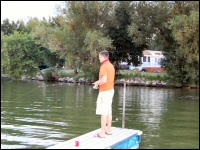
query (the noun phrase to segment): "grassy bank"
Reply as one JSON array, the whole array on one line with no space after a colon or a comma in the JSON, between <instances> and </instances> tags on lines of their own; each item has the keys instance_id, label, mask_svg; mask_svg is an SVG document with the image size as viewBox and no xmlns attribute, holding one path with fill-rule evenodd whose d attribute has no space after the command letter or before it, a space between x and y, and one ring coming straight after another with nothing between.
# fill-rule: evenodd
<instances>
[{"instance_id":1,"label":"grassy bank","mask_svg":"<svg viewBox=\"0 0 200 150\"><path fill-rule=\"evenodd\" d=\"M129 70L119 70L119 72L117 74L117 78L120 79L124 78L125 79L132 79L136 77L144 78L148 80L158 80L167 81L169 79L169 75L168 77L167 73L161 73L145 72L141 72Z\"/></svg>"},{"instance_id":2,"label":"grassy bank","mask_svg":"<svg viewBox=\"0 0 200 150\"><path fill-rule=\"evenodd\" d=\"M116 80L124 79L127 80L137 80L138 78L144 81L155 82L155 81L160 82L162 82L161 81L166 83L166 86L171 87L179 87L179 84L175 83L176 82L171 82L170 79L169 75L166 73L160 73L148 72L144 72L128 70L119 70L116 75ZM53 70L60 76L58 77L63 78L67 77L72 78L76 80L78 80L85 77L85 75L83 71L79 71L79 73L78 74L74 74L74 71L70 69L71 70L67 70L55 69L57 70ZM52 71L51 69L47 69L43 72L46 72L46 76L51 76ZM88 82L94 82L92 77L86 76ZM198 88L199 86L192 84L187 86L194 88ZM180 87L182 87L181 85Z\"/></svg>"},{"instance_id":3,"label":"grassy bank","mask_svg":"<svg viewBox=\"0 0 200 150\"><path fill-rule=\"evenodd\" d=\"M167 81L169 78L167 74L168 73L161 73L145 72L141 72L129 70L119 70L119 71L116 76L117 79L134 79L136 77L144 78L148 80L158 80ZM84 74L81 70L78 74L74 74L73 70L61 70L57 73L59 73L60 77L74 77L78 79L79 78L84 77Z\"/></svg>"}]
</instances>

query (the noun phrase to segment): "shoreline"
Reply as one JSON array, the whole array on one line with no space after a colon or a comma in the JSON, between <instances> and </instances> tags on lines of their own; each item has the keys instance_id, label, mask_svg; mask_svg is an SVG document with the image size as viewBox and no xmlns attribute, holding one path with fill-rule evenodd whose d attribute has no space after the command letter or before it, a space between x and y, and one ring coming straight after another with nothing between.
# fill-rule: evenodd
<instances>
[{"instance_id":1,"label":"shoreline","mask_svg":"<svg viewBox=\"0 0 200 150\"><path fill-rule=\"evenodd\" d=\"M114 85L117 86L124 86L124 83L126 83L126 86L135 86L152 87L170 88L177 88L194 89L199 89L199 87L198 86L194 86L190 85L191 86L181 86L180 84L172 85L166 84L168 83L160 80L146 80L145 78L141 78L137 77L133 80L134 79L116 79ZM80 79L76 80L72 77L67 77L55 79L47 81L45 81L40 75L40 78L36 77L31 79L31 80L35 80L49 82L59 82L70 83L79 84L92 85L93 82L89 81L88 80L83 78L78 78Z\"/></svg>"},{"instance_id":2,"label":"shoreline","mask_svg":"<svg viewBox=\"0 0 200 150\"><path fill-rule=\"evenodd\" d=\"M124 86L124 83L126 83L126 86L132 86L149 87L166 88L176 88L193 89L199 89L199 86L192 85L186 86L182 86L179 84L174 85L170 85L163 81L159 80L155 80L149 81L151 80L147 80L144 78L140 78L138 77L133 80L134 79L116 79L114 85L117 86ZM42 78L42 76L38 76L30 78L23 76L21 80L39 81L48 82L59 82L70 83L79 84L88 85L92 85L93 82L88 81L87 79L81 78L77 80L71 77L59 78L56 80L55 78L47 81ZM12 79L6 76L1 76L1 80L3 80L7 81L12 80Z\"/></svg>"}]
</instances>

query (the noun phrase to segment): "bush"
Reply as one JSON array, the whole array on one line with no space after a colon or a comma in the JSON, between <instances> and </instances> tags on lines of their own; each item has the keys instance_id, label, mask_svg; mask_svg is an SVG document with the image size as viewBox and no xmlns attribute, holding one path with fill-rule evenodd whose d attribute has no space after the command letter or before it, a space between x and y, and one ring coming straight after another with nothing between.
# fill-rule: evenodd
<instances>
[{"instance_id":1,"label":"bush","mask_svg":"<svg viewBox=\"0 0 200 150\"><path fill-rule=\"evenodd\" d=\"M128 70L120 70L117 74L117 79L135 79L137 77L142 77L148 80L157 80L168 81L169 79L169 75L166 73L161 73L157 74L159 73L144 72L139 72Z\"/></svg>"},{"instance_id":2,"label":"bush","mask_svg":"<svg viewBox=\"0 0 200 150\"><path fill-rule=\"evenodd\" d=\"M59 76L62 78L67 77L71 77L73 74L73 72L63 70L59 70L61 71L58 71Z\"/></svg>"},{"instance_id":3,"label":"bush","mask_svg":"<svg viewBox=\"0 0 200 150\"><path fill-rule=\"evenodd\" d=\"M57 72L57 68L53 67L51 67L44 70L44 76L45 80L52 80L53 76L52 78L52 72Z\"/></svg>"},{"instance_id":4,"label":"bush","mask_svg":"<svg viewBox=\"0 0 200 150\"><path fill-rule=\"evenodd\" d=\"M75 80L79 80L80 78L85 77L84 73L83 72L79 72L74 78Z\"/></svg>"}]
</instances>

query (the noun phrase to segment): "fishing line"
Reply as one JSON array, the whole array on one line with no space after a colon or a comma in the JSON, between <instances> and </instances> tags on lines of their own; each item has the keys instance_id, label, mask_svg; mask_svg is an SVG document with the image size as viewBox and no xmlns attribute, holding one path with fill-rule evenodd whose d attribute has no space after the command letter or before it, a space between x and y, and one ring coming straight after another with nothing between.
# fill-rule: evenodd
<instances>
[{"instance_id":1,"label":"fishing line","mask_svg":"<svg viewBox=\"0 0 200 150\"><path fill-rule=\"evenodd\" d=\"M44 87L49 86L51 85L45 85L43 86L39 86L35 88L32 89L19 97L20 98L25 95L31 92L31 91L35 91L34 90L39 88L40 87ZM52 85L50 86L54 86L54 84Z\"/></svg>"}]
</instances>

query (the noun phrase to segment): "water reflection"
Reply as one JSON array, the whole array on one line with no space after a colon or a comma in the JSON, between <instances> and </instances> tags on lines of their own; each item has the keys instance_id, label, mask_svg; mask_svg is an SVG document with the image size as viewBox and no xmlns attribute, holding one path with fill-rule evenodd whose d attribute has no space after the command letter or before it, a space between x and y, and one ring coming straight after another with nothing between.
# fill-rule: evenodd
<instances>
[{"instance_id":1,"label":"water reflection","mask_svg":"<svg viewBox=\"0 0 200 150\"><path fill-rule=\"evenodd\" d=\"M193 147L195 142L199 143L198 141L199 137L197 133L194 138L195 140L189 144L185 143L182 138L186 135L192 132L191 126L196 129L198 133L199 131L198 125L194 122L195 118L198 123L199 122L198 115L199 117L199 112L189 118L183 114L189 114L186 112L193 112L194 108L197 113L200 106L195 107L192 103L196 103L198 105L198 101L196 101L198 97L198 91L193 89L192 90L178 89L155 88L137 87L128 87L127 85L126 90L125 125L126 128L138 129L143 131L143 143L141 144L141 148L162 148L171 147L176 148L180 147L182 148L189 147ZM118 123L114 122L117 126L122 126L122 117L123 95L124 89L121 87L116 87L116 97L119 97L114 103L114 107L118 106L118 110L114 112L116 118L120 118ZM182 128L186 128L186 130L182 131L175 136L173 134L180 130L180 125L182 125L181 129ZM176 137L177 135L182 135L182 137ZM169 141L166 145L166 140ZM191 99L186 99L189 97ZM178 101L181 100L182 102ZM184 104L187 103L187 105ZM179 124L179 126L176 125Z\"/></svg>"},{"instance_id":2,"label":"water reflection","mask_svg":"<svg viewBox=\"0 0 200 150\"><path fill-rule=\"evenodd\" d=\"M172 91L171 91L164 89L152 88L138 87L140 88L134 87L126 87L126 95L125 99L126 103L126 111L133 107L134 110L134 105L140 107L140 117L141 121L147 123L147 124L151 123L160 122L160 117L166 110L167 112L167 102L166 100L172 95ZM119 105L123 105L123 88L119 88L117 91L119 92Z\"/></svg>"},{"instance_id":3,"label":"water reflection","mask_svg":"<svg viewBox=\"0 0 200 150\"><path fill-rule=\"evenodd\" d=\"M168 95L168 91L161 89L155 89L151 88L153 89L146 89L142 91L140 96L141 112L141 116L140 114L141 121L142 121L146 124L144 125L150 124L154 124L154 128L158 128L159 130L159 127L155 125L159 125L161 119L161 115L166 111L167 111L167 102L165 101ZM144 114L148 114L149 115L144 115Z\"/></svg>"}]
</instances>

